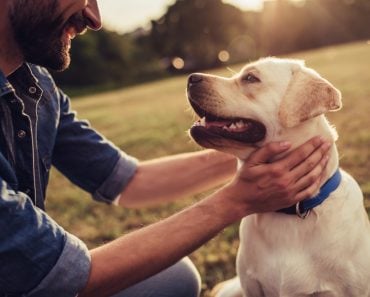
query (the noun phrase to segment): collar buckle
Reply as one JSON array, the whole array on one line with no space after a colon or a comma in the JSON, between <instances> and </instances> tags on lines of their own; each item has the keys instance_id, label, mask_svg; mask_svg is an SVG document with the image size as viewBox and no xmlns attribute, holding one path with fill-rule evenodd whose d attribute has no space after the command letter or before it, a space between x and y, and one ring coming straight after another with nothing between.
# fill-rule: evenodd
<instances>
[{"instance_id":1,"label":"collar buckle","mask_svg":"<svg viewBox=\"0 0 370 297\"><path fill-rule=\"evenodd\" d=\"M300 209L300 202L297 202L295 206L296 214L299 218L304 219L310 214L311 210L309 209L303 212Z\"/></svg>"}]
</instances>

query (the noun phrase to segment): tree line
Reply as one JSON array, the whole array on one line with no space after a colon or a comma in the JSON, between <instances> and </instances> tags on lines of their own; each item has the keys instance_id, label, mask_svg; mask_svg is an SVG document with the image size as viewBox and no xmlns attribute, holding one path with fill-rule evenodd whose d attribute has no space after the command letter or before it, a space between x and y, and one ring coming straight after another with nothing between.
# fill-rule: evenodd
<instances>
[{"instance_id":1,"label":"tree line","mask_svg":"<svg viewBox=\"0 0 370 297\"><path fill-rule=\"evenodd\" d=\"M160 18L151 22L151 27L148 31L140 28L131 33L122 35L105 30L88 33L74 40L71 52L73 62L67 71L53 74L60 86L76 88L92 86L117 87L164 77L170 74L194 71L253 59L266 55L274 55L370 38L370 0L311 0L293 1L287 0L265 1L263 10L245 12L220 0L177 0L173 5L169 6L166 13Z\"/></svg>"}]
</instances>

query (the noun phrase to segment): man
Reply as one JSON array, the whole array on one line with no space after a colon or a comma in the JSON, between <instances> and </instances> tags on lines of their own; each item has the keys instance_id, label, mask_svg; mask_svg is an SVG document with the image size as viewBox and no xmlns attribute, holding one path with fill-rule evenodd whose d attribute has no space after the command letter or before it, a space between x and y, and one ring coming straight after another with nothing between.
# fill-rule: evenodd
<instances>
[{"instance_id":1,"label":"man","mask_svg":"<svg viewBox=\"0 0 370 297\"><path fill-rule=\"evenodd\" d=\"M327 160L326 153L330 144L319 138L313 139L281 160L269 164L272 157L290 148L288 143L272 143L252 155L233 179L235 161L233 157L213 151L206 151L179 155L146 162L139 162L121 152L92 129L84 122L78 120L70 109L69 98L57 88L47 71L39 66L63 71L70 63L69 50L72 38L88 29L98 30L102 25L96 0L0 0L0 229L0 296L64 296L123 296L197 296L199 292L199 281L196 273L188 259L179 261L230 224L251 213L269 211L292 205L312 195L317 189L319 178ZM43 211L48 175L51 164L55 166L73 182L90 193L98 200L130 207L137 207L169 201L207 189L231 179L225 186L210 196L173 216L90 251L79 239L66 232Z\"/></svg>"}]
</instances>

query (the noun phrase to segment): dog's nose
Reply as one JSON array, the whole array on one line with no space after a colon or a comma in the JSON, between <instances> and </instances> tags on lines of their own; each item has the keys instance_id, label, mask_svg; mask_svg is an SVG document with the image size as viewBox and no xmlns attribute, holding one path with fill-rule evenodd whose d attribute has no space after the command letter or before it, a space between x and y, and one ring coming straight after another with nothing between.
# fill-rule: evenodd
<instances>
[{"instance_id":1,"label":"dog's nose","mask_svg":"<svg viewBox=\"0 0 370 297\"><path fill-rule=\"evenodd\" d=\"M191 74L188 79L188 85L191 86L192 84L196 84L201 82L203 79L201 74L193 73L195 74Z\"/></svg>"}]
</instances>

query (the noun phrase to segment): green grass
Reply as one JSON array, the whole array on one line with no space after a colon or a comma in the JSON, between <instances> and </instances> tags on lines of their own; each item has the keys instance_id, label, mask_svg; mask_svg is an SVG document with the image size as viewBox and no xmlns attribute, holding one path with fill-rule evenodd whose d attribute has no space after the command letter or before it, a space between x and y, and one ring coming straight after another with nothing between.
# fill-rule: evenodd
<instances>
[{"instance_id":1,"label":"green grass","mask_svg":"<svg viewBox=\"0 0 370 297\"><path fill-rule=\"evenodd\" d=\"M186 131L193 122L193 116L188 106L185 95L186 75L174 78L81 98L73 102L73 106L79 112L79 117L89 119L92 125L122 149L142 160L177 153L200 149L189 140ZM370 150L370 115L370 44L365 42L331 47L318 50L297 53L288 57L304 59L307 65L315 69L342 91L344 107L341 111L329 115L330 121L336 126L340 136L338 143L341 159L341 166L352 174L361 185L368 203L370 196L370 174L369 170ZM88 195L72 185L57 172L53 170L48 195L47 210L62 226L82 239L91 247L102 244L130 231L166 217L189 204L200 197L190 197L185 201L171 204L165 207L140 210L128 210L92 202ZM203 295L207 296L211 287L219 281L234 275L234 264L238 243L238 226L234 225L226 229L218 236L191 255L202 275L204 287ZM219 69L211 72L218 74L230 76L229 69ZM232 67L237 72L243 65L236 65Z\"/></svg>"}]
</instances>

